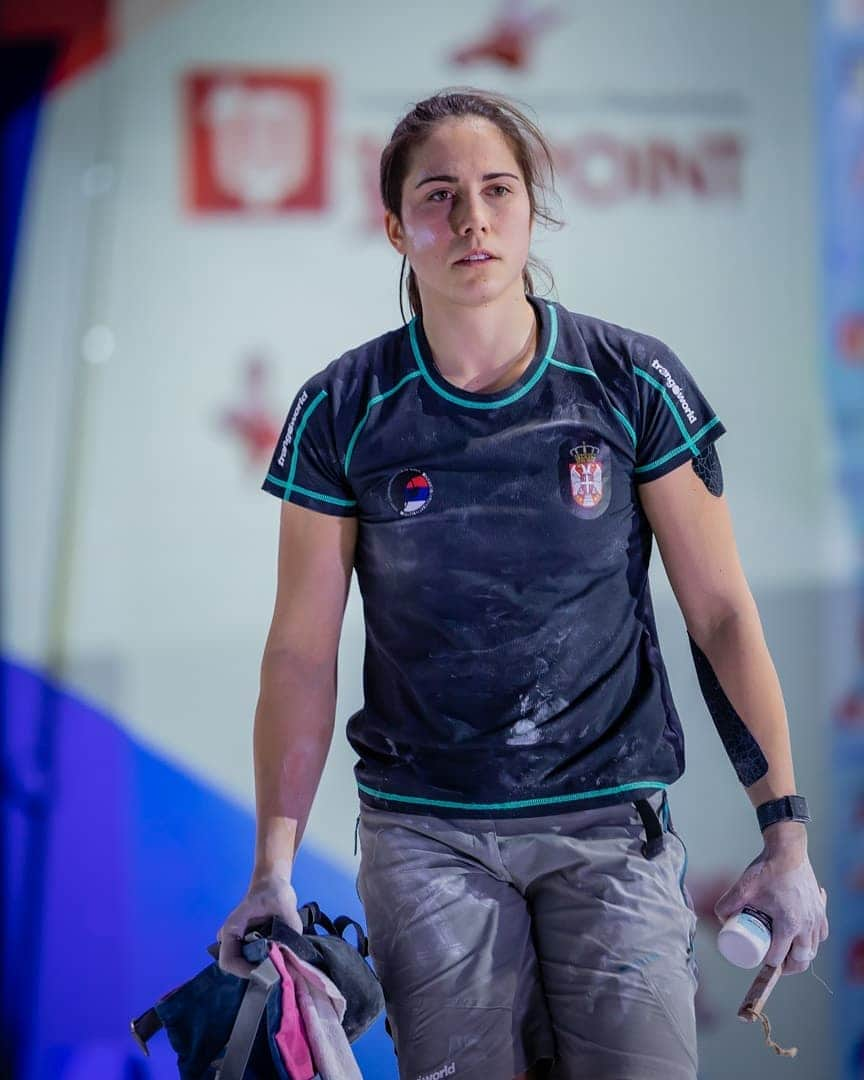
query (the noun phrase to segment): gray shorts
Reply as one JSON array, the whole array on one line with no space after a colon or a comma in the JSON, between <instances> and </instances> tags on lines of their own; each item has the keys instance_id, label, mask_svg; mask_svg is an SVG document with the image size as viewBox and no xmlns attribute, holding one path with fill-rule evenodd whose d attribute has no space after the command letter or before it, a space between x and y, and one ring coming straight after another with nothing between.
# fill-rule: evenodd
<instances>
[{"instance_id":1,"label":"gray shorts","mask_svg":"<svg viewBox=\"0 0 864 1080\"><path fill-rule=\"evenodd\" d=\"M694 954L695 910L684 881L687 853L670 820L666 793L660 790L646 800L546 816L498 819L450 819L361 807L358 830L362 850L356 889L364 907L371 957L384 991L388 1026L397 1054L400 1080L506 1080L543 1059L555 1060L550 1076L564 1080L694 1080L698 1069L694 1002L698 973ZM643 846L652 833L658 834L651 848Z\"/></svg>"}]
</instances>

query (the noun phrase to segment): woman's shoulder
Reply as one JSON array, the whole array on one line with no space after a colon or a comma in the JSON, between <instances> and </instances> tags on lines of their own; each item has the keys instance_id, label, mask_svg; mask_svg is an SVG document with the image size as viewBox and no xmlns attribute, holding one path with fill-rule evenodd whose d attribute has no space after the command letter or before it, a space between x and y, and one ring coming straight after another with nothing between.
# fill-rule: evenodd
<instances>
[{"instance_id":1,"label":"woman's shoulder","mask_svg":"<svg viewBox=\"0 0 864 1080\"><path fill-rule=\"evenodd\" d=\"M401 327L386 331L372 338L350 347L329 361L308 378L307 385L310 390L324 391L340 399L367 392L370 385L380 382L384 374L393 364L394 356L398 355L405 328Z\"/></svg>"},{"instance_id":2,"label":"woman's shoulder","mask_svg":"<svg viewBox=\"0 0 864 1080\"><path fill-rule=\"evenodd\" d=\"M652 355L667 354L671 352L670 346L662 339L648 332L598 315L569 309L559 302L555 302L559 319L559 325L563 324L582 339L589 351L598 350L605 354L611 353L625 363L642 363Z\"/></svg>"}]
</instances>

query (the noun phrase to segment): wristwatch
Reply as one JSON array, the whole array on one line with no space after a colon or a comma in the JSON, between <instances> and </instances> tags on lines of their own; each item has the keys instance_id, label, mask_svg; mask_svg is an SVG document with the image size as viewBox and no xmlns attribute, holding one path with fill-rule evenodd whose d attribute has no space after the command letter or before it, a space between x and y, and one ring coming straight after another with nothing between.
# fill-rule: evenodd
<instances>
[{"instance_id":1,"label":"wristwatch","mask_svg":"<svg viewBox=\"0 0 864 1080\"><path fill-rule=\"evenodd\" d=\"M783 820L790 820L810 823L811 819L805 797L795 794L764 802L758 806L756 811L761 832L770 825Z\"/></svg>"}]
</instances>

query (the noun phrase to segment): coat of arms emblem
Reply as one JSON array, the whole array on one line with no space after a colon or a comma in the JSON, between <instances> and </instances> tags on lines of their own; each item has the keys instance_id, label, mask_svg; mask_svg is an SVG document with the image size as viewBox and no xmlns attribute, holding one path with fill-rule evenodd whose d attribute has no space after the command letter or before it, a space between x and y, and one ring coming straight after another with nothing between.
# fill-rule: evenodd
<instances>
[{"instance_id":1,"label":"coat of arms emblem","mask_svg":"<svg viewBox=\"0 0 864 1080\"><path fill-rule=\"evenodd\" d=\"M602 439L588 435L576 444L563 447L566 453L566 466L569 477L570 503L577 516L589 519L599 517L606 511L611 499L611 459L609 447Z\"/></svg>"},{"instance_id":2,"label":"coat of arms emblem","mask_svg":"<svg viewBox=\"0 0 864 1080\"><path fill-rule=\"evenodd\" d=\"M576 505L583 509L594 509L600 505L603 499L603 471L600 459L600 448L584 442L570 450L572 460L569 465L572 496Z\"/></svg>"}]
</instances>

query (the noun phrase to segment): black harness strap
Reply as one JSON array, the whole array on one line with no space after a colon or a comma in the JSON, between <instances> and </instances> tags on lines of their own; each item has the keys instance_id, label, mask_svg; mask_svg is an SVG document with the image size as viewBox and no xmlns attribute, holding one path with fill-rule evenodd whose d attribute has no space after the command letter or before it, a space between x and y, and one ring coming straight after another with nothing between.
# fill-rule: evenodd
<instances>
[{"instance_id":1,"label":"black harness strap","mask_svg":"<svg viewBox=\"0 0 864 1080\"><path fill-rule=\"evenodd\" d=\"M647 799L634 800L634 804L642 820L646 835L646 840L642 846L642 852L647 859L651 860L663 851L664 842L662 825L655 811Z\"/></svg>"}]
</instances>

